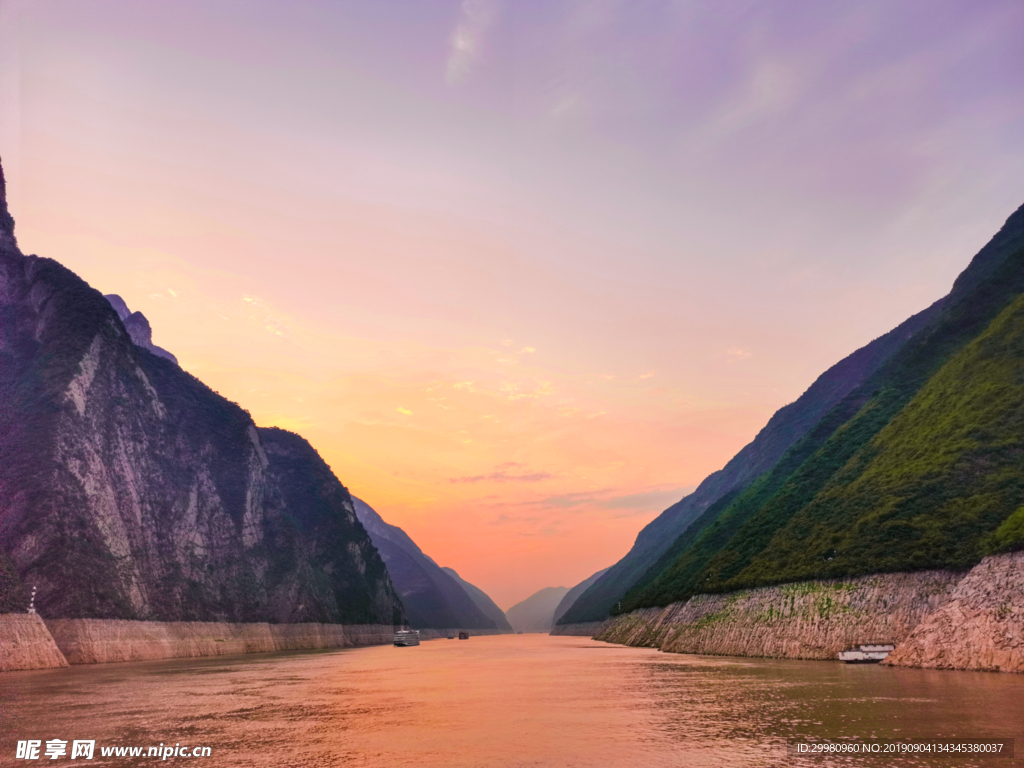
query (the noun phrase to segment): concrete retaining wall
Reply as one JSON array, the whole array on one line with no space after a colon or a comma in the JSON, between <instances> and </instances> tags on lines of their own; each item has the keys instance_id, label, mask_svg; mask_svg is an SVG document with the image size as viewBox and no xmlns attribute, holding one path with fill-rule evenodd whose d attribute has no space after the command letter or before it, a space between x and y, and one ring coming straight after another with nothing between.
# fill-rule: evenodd
<instances>
[{"instance_id":1,"label":"concrete retaining wall","mask_svg":"<svg viewBox=\"0 0 1024 768\"><path fill-rule=\"evenodd\" d=\"M34 614L0 614L0 671L25 670L64 667L68 666L68 661L59 649L41 618Z\"/></svg>"},{"instance_id":2,"label":"concrete retaining wall","mask_svg":"<svg viewBox=\"0 0 1024 768\"><path fill-rule=\"evenodd\" d=\"M395 627L387 625L284 624L200 622L163 622L87 619L51 619L44 622L38 616L23 614L0 615L0 671L47 668L83 664L215 656L288 650L310 650L392 643Z\"/></svg>"}]
</instances>

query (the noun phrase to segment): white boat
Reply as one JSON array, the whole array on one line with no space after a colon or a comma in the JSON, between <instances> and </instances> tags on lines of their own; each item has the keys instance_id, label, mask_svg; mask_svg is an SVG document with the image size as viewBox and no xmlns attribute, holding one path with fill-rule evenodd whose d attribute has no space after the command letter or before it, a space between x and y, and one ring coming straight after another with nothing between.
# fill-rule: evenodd
<instances>
[{"instance_id":1,"label":"white boat","mask_svg":"<svg viewBox=\"0 0 1024 768\"><path fill-rule=\"evenodd\" d=\"M877 663L883 660L893 651L895 646L892 644L878 643L872 644L860 644L839 653L838 659L846 663Z\"/></svg>"},{"instance_id":2,"label":"white boat","mask_svg":"<svg viewBox=\"0 0 1024 768\"><path fill-rule=\"evenodd\" d=\"M399 630L394 637L394 645L397 647L419 646L420 642L419 632L415 630Z\"/></svg>"}]
</instances>

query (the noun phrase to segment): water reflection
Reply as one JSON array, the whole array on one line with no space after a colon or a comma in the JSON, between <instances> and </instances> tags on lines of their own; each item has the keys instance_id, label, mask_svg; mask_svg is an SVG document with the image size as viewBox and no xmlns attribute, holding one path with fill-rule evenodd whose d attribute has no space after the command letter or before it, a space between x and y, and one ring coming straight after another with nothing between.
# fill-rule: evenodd
<instances>
[{"instance_id":1,"label":"water reflection","mask_svg":"<svg viewBox=\"0 0 1024 768\"><path fill-rule=\"evenodd\" d=\"M75 667L70 669L0 674L0 764L13 764L16 739L96 739L99 745L210 745L214 755L204 763L219 766L598 766L605 767L900 765L1000 766L1024 765L1024 759L844 758L795 758L784 751L787 740L809 738L1014 737L1024 754L1024 676L897 670L868 665L683 656L602 644L585 639L524 635L427 642L416 648L378 648ZM129 760L103 758L97 753L93 765L124 765Z\"/></svg>"}]
</instances>

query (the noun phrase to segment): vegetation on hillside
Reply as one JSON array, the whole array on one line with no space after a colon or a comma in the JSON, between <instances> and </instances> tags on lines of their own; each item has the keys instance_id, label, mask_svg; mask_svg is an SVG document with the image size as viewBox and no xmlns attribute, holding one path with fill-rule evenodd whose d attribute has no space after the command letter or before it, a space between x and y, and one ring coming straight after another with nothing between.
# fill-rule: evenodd
<instances>
[{"instance_id":1,"label":"vegetation on hillside","mask_svg":"<svg viewBox=\"0 0 1024 768\"><path fill-rule=\"evenodd\" d=\"M1024 421L1024 275L1024 252L1021 248L944 310L940 321L911 342L825 418L772 469L730 503L713 505L676 541L667 555L627 594L617 612L678 601L698 592L717 592L796 580L937 567L966 568L989 552L1016 547L1024 540L1024 476L1019 469L1024 440L1018 440Z\"/></svg>"},{"instance_id":2,"label":"vegetation on hillside","mask_svg":"<svg viewBox=\"0 0 1024 768\"><path fill-rule=\"evenodd\" d=\"M28 601L26 597L27 591L24 587L11 557L4 552L0 552L0 614L9 613L22 613L27 609Z\"/></svg>"}]
</instances>

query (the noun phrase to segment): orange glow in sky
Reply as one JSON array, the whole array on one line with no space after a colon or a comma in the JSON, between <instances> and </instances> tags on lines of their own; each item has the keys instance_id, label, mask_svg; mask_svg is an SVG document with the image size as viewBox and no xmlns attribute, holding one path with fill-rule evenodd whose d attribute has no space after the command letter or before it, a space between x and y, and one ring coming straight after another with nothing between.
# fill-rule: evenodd
<instances>
[{"instance_id":1,"label":"orange glow in sky","mask_svg":"<svg viewBox=\"0 0 1024 768\"><path fill-rule=\"evenodd\" d=\"M289 428L308 438L350 490L506 609L544 586L572 586L625 554L640 528L728 460L826 368L945 294L968 260L1024 198L1023 10L1018 2L899 4L533 2L446 0L432 3L182 0L176 2L0 0L0 149L22 250L57 259L104 293L116 293L151 320L157 342L206 384L249 410L259 425Z\"/></svg>"}]
</instances>

